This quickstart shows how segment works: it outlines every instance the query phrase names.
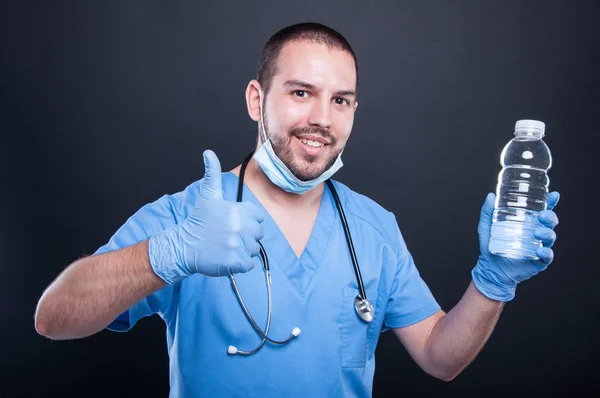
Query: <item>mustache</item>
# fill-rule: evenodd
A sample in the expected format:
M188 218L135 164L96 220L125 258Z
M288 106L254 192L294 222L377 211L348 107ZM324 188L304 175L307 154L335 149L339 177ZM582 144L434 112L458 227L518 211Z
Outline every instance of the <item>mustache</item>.
M304 127L298 127L292 128L289 132L291 136L296 136L309 134L314 135L320 136L324 138L329 141L333 145L335 145L336 141L334 137L328 129L323 128L319 127L308 126Z

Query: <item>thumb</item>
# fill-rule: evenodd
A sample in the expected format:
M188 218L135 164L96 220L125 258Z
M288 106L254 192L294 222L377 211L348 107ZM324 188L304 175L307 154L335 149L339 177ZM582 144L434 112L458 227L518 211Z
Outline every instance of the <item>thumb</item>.
M491 228L494 209L495 203L495 194L489 192L486 197L480 213L479 229L479 233L489 233L489 229Z
M489 253L488 248L491 233L491 229L496 196L492 193L488 193L486 197L480 213L480 218L478 226L478 231L480 248L481 254L485 254Z
M201 200L221 199L223 198L222 189L221 165L217 156L212 150L206 150L203 154L203 158L205 166L205 176L200 188L201 189L200 196Z

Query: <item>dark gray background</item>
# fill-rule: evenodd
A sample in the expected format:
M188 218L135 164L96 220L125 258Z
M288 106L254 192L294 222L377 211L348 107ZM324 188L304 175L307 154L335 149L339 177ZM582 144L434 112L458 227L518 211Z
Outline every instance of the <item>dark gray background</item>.
M106 332L77 341L51 341L34 333L34 308L43 290L64 267L82 255L94 253L138 208L166 193L176 192L203 176L202 150L209 148L217 153L225 171L235 167L255 144L256 126L245 113L244 89L254 75L259 52L270 35L288 24L309 20L325 23L343 33L354 47L359 60L361 85L355 124L337 179L394 212L422 276L446 312L462 297L478 255L477 221L486 192L495 190L500 151L511 136L516 119L534 118L547 123L546 141L552 151L551 189L561 192L554 264L546 271L519 286L515 300L508 304L492 337L476 360L452 383L440 382L421 371L391 333L382 334L378 348L374 395L379 397L424 392L486 396L496 392L553 392L597 388L599 306L597 282L600 274L595 253L598 127L600 77L598 7L594 1L312 1L245 2L155 1L86 1L2 2L0 10L1 69L1 134L2 218L0 223L1 397L168 396L168 365L163 322L157 317L144 319L128 334Z

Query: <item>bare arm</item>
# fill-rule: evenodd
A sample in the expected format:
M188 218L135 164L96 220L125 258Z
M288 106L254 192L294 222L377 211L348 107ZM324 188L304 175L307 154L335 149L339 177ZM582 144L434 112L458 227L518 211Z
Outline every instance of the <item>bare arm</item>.
M491 334L498 320L504 306L504 302L492 300L481 294L472 282L457 305L446 314L441 311L418 323L407 327L394 329L396 335L407 349L411 356L424 371L443 380L450 381L472 362L481 350Z
M52 339L61 340L87 337L104 329L123 312L128 309L141 299L165 286L165 282L152 271L148 256L148 240L132 246L111 252L82 258L69 265L52 283L44 292L38 303L35 316L35 327L38 333Z

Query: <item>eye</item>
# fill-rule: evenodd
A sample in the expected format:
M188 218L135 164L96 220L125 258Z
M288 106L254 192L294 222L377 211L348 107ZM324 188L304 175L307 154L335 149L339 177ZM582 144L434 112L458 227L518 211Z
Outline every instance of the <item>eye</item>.
M308 95L308 93L306 91L302 90L295 90L291 93L295 96L302 98L306 98Z
M338 105L348 105L350 104L349 101L344 98L339 97L335 97L337 98L334 98L334 102Z

